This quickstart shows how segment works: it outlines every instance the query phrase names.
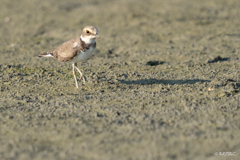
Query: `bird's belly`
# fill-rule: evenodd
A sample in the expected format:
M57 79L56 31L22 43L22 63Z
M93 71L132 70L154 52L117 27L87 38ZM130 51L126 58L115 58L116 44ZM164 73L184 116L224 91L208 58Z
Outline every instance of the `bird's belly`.
M72 62L76 63L77 62L85 60L91 57L93 53L94 49L95 48L91 47L89 49L84 52L82 52L78 53L76 57L72 59Z

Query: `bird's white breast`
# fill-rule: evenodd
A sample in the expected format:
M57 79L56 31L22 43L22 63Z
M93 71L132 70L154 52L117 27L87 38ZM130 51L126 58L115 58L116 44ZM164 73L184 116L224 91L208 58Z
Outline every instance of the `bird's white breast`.
M95 48L91 47L89 49L84 52L79 52L76 57L72 59L72 62L76 63L77 62L85 60L91 57Z

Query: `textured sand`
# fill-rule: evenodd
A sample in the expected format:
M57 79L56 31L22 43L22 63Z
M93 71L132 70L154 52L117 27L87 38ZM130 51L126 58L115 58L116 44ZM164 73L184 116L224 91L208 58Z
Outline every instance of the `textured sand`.
M124 159L133 160L144 160L173 159L177 160L208 159L240 159L240 71L239 57L240 47L240 0L234 0L151 0L147 1L139 0L122 0L112 1L108 0L76 1L53 0L49 1L25 0L1 0L0 11L0 121L0 160L77 160L81 159L102 160ZM87 61L77 64L87 79L85 87L79 80L80 88L76 90L70 63L61 63L54 59L48 58L37 58L38 54L54 48L65 41L80 35L82 30L87 25L93 25L98 27L101 39L97 40L97 48L93 57ZM235 152L235 156L216 156L214 152Z

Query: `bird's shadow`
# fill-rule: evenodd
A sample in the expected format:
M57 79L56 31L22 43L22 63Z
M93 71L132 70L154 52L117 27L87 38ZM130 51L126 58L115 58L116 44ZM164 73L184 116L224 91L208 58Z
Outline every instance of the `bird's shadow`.
M225 61L227 61L231 58L223 58L220 56L218 56L212 59L208 60L208 63L213 63Z
M151 78L149 79L132 80L128 80L130 81L122 80L117 80L121 83L131 85L131 84L142 85L157 84L168 84L172 85L177 84L194 84L198 82L202 82L200 83L206 82L210 82L210 80L195 79L191 80L187 79L188 80L160 80L153 78Z

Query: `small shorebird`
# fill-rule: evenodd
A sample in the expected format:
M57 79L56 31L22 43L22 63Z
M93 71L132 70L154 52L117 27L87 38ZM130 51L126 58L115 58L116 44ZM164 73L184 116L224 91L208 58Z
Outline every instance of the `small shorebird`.
M80 74L80 80L82 77L83 81L83 84L85 84L85 79L81 72L77 67L77 62L85 60L91 57L95 48L96 48L96 44L95 39L99 37L98 34L98 30L96 27L92 26L86 26L83 30L81 35L62 44L55 49L41 54L37 57L53 57L57 59L61 62L65 62L68 61L72 63L72 64L73 73L76 85L77 89L78 88L78 84L75 72L75 67Z

